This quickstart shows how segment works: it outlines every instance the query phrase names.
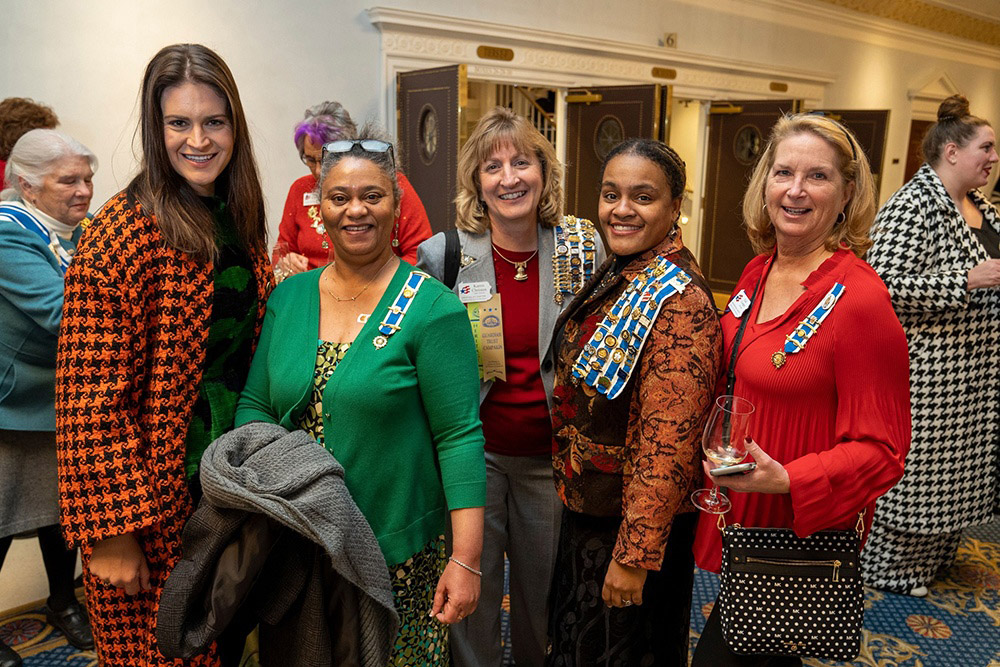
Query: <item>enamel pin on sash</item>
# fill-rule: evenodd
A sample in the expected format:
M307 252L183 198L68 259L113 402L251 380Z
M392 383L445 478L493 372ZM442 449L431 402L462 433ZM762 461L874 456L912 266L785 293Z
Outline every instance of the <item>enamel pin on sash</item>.
M383 319L378 328L379 334L374 337L373 344L376 349L381 349L385 347L390 337L401 328L402 322L409 307L427 275L427 274L413 270Z
M778 369L784 366L787 360L787 355L796 353L803 349L808 341L816 332L821 324L837 303L845 288L843 284L836 283L811 313L807 317L800 321L793 331L786 336L783 349L775 352L771 357L772 364Z

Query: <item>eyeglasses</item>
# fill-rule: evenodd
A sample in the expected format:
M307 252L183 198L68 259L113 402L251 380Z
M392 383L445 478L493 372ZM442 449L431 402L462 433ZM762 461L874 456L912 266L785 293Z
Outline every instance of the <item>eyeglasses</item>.
M393 167L395 169L395 164L393 147L391 143L373 139L362 139L358 140L340 140L327 143L323 145L322 154L322 160L329 153L333 154L350 153L354 146L360 146L363 151L373 153L388 153Z

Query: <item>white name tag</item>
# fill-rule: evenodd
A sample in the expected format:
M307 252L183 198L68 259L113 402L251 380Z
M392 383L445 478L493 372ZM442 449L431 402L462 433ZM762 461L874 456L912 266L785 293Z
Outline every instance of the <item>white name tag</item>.
M751 303L744 290L740 290L738 294L734 296L728 305L728 309L736 318L741 318Z
M319 196L316 192L310 191L303 194L303 205L306 206L318 205L320 202Z
M484 282L464 283L459 283L458 295L462 303L479 303L487 301L491 298L491 287L489 282L483 281Z

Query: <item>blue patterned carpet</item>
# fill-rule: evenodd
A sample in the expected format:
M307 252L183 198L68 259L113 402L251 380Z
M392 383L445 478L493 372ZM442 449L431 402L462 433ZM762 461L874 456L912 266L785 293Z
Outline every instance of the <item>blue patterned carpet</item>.
M829 663L813 660L805 661L809 667L828 667L850 665L857 667L1000 667L1000 523L1000 519L967 532L955 565L930 587L929 595L923 599L866 590L865 643L858 659L852 663ZM39 607L31 607L0 613L0 639L16 648L28 667L97 667L97 661L94 652L80 651L68 645L60 633L46 623L44 613ZM718 590L717 576L699 570L696 574L692 612L692 648L696 642ZM505 665L511 665L509 642L505 642ZM503 630L506 637L509 626L504 612Z
M954 566L930 586L928 597L918 598L866 589L866 607L864 623L864 643L860 657L852 663L832 663L808 659L804 664L814 667L850 665L860 667L1000 667L1000 521L967 531ZM696 574L692 615L692 646L696 641L718 592L718 578L713 574L698 570Z
M852 666L857 667L1000 667L1000 517L992 523L967 531L954 566L930 587L928 596L922 599L867 589L863 647L858 659L851 663L830 663L817 660L806 660L805 665L812 667ZM719 590L718 576L697 569L694 586L691 626L691 646L693 650ZM505 665L513 665L505 645ZM505 617L503 627L506 635L507 626Z

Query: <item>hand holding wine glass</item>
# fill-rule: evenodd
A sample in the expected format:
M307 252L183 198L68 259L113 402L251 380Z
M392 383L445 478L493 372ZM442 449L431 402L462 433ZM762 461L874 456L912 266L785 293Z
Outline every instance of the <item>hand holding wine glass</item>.
M705 427L702 440L704 453L708 459L720 466L731 466L741 463L747 456L746 441L749 435L749 426L750 418L754 411L754 407L748 400L732 395L724 395L717 398ZM701 489L692 494L692 501L698 509L714 514L723 514L731 508L731 501L714 486L710 489Z

